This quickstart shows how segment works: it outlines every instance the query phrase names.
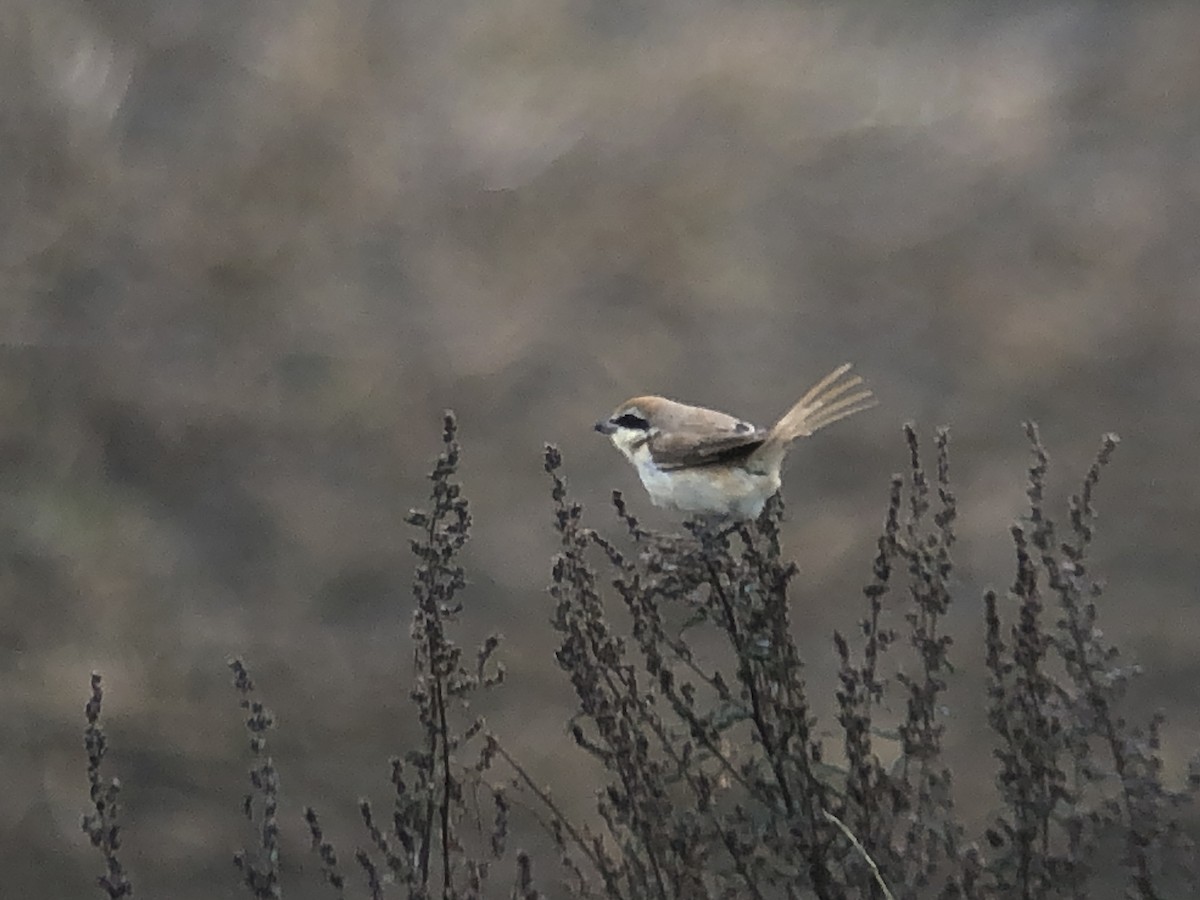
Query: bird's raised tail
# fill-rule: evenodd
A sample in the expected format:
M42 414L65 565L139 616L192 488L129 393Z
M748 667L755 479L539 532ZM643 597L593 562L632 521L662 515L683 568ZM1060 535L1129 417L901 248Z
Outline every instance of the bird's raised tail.
M878 401L869 389L854 390L863 384L862 378L856 375L844 379L852 364L846 363L833 370L810 389L772 428L766 440L755 454L761 457L782 456L791 442L799 437L808 436L820 429L849 416L877 405Z

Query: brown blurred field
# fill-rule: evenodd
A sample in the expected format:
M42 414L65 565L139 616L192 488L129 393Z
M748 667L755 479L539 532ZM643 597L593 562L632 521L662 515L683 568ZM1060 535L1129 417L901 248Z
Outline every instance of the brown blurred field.
M956 653L965 685L948 727L964 804L986 816L991 777L979 698L980 592L1012 579L1007 529L1024 504L1024 418L1040 422L1062 499L1082 474L1106 429L1124 442L1101 487L1097 567L1107 578L1106 633L1146 668L1132 711L1168 710L1166 760L1177 769L1197 744L1200 561L1200 8L1194 4L694 2L190 2L7 0L0 4L0 284L0 665L1 883L9 897L92 897L100 863L77 824L87 798L80 733L89 672L104 673L111 772L125 783L125 854L139 897L240 896L230 854L244 842L245 737L224 661L243 654L281 726L270 738L283 781L290 897L323 896L299 811L315 802L345 857L363 840L354 801L365 794L387 806L387 758L411 738L407 509L421 502L445 407L460 414L465 487L475 515L464 642L499 629L510 680L484 711L493 727L570 808L586 811L592 770L564 733L572 699L555 666L545 584L554 543L540 447L554 441L593 524L609 528L608 491L620 486L656 528L676 520L649 509L629 469L590 425L626 395L655 391L767 423L831 366L852 359L883 403L798 448L786 479L787 542L805 573L796 619L818 705L828 708L832 629L853 629L892 472L904 466L901 422L951 425L961 514Z

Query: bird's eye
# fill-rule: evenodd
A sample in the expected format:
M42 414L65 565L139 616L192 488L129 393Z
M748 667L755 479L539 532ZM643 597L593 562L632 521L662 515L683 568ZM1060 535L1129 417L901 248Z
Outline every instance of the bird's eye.
M649 422L644 418L633 413L625 413L613 421L616 426L639 430L649 430Z

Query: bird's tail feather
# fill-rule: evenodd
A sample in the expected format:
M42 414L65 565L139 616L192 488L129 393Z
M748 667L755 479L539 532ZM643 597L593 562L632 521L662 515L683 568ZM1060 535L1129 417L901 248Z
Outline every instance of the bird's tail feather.
M843 379L852 366L846 363L833 370L810 389L775 425L757 455L782 456L789 444L798 437L808 436L820 429L849 416L877 405L877 400L869 389L855 390L863 384L862 378L856 375Z

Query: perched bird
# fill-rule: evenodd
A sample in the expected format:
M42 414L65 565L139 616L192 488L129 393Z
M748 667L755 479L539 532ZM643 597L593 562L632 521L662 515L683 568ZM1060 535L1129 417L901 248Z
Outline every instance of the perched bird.
M717 411L683 404L658 396L638 396L620 405L611 416L595 424L596 430L609 436L616 447L631 461L654 505L687 512L748 518L758 516L767 500L781 488L781 466L792 441L878 403L869 389L860 389L864 381L858 376L845 377L852 366L843 364L817 383L769 430Z

